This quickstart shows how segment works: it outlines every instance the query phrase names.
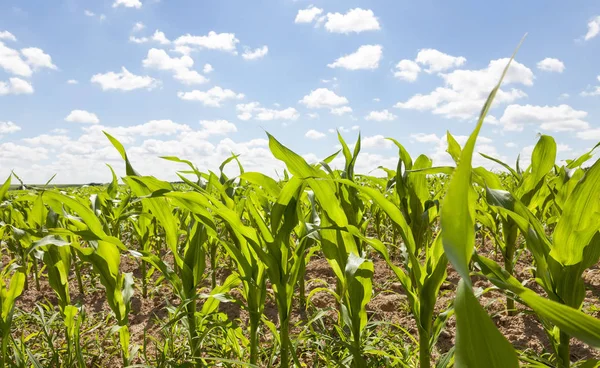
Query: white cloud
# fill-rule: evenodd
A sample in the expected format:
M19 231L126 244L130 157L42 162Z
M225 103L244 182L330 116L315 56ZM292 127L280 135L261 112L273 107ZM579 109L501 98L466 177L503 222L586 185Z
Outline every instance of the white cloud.
M356 125L355 125L351 127L351 130L359 130L360 128L360 126Z
M236 105L237 115L240 120L249 120L253 118L256 120L264 121L279 120L297 120L300 115L296 109L292 107L280 110L272 109L261 107L257 101L245 104L240 104Z
M67 81L67 85L68 84L74 85L80 83L76 80L74 79L70 79Z
M157 86L160 82L149 76L141 76L135 75L127 70L124 66L120 73L110 72L96 74L92 76L91 81L93 83L98 83L104 91L113 90L131 91L137 89L144 88L149 90Z
M72 110L69 115L65 119L65 121L70 122L90 124L96 124L100 122L96 114L83 110Z
M167 45L171 43L171 41L167 39L167 38L164 33L158 30L156 30L152 37L152 40L162 45Z
M211 31L205 36L196 36L189 34L177 38L174 42L177 46L194 46L200 48L226 51L231 52L235 52L236 46L239 41L233 33L218 33Z
M140 44L146 43L150 41L150 39L146 37L136 37L132 35L132 36L129 37L129 41L133 43Z
M244 94L237 93L229 89L224 89L218 86L216 86L206 91L194 90L190 92L178 92L178 97L183 100L194 101L200 101L206 106L216 107L220 107L223 102L227 100L240 99L244 98Z
M8 73L20 76L27 77L31 76L33 72L29 65L22 59L18 51L8 47L2 42L0 42L0 68L4 69Z
M517 147L517 144L513 142L508 142L504 145L509 148L513 148Z
M3 39L16 42L17 40L15 36L11 33L7 31L0 31L0 39Z
M311 119L315 119L319 118L319 114L315 113L308 113L307 116Z
M226 120L203 120L199 122L202 127L201 133L202 132L208 135L206 136L215 135L225 135L228 133L237 132L237 128L236 128L235 124L231 123Z
M382 135L377 135L373 136L367 137L362 138L361 143L361 147L366 148L389 148L393 147L393 143L389 140L385 139L386 138Z
M319 88L312 91L301 100L299 102L303 104L309 108L333 108L348 104L348 100L344 96L339 96L334 92L326 88Z
M203 69L203 73L207 74L212 72L213 70L214 72L214 69L211 64L208 64L208 63L204 65Z
M179 58L169 56L165 50L152 48L148 52L147 56L142 62L144 67L152 69L171 71L174 73L174 78L186 85L201 84L208 82L208 79L201 75L197 71L189 69L195 64L191 57L185 55Z
M33 94L34 90L31 84L23 79L17 78L9 78L9 82L0 81L0 96L5 95L12 94L16 95L23 94Z
M567 93L562 93L559 97L559 99L564 100L569 98L571 96Z
M435 134L416 133L418 134L411 134L411 138L418 142L425 143L436 143L440 141L440 138Z
M428 94L416 94L407 101L397 103L394 107L424 111L430 110L434 113L450 118L469 119L477 116L492 89L497 83L500 76L509 59L491 60L487 68L478 70L455 70L446 74L440 73L439 75L445 82L445 87L438 87ZM523 64L513 61L503 81L503 85L518 84L532 86L534 77L532 71ZM526 96L526 92L513 88L508 91L501 89L497 92L493 107L504 103L509 103Z
M565 144L557 144L557 152L567 152L572 151L572 149L569 145Z
M379 111L371 111L365 118L365 120L380 121L392 121L394 120L398 117L386 109L385 110Z
M588 113L584 111L576 110L570 106L565 104L555 106L513 105L508 105L502 117L498 120L504 126L504 130L517 131L522 131L526 124L537 124L541 129L553 132L580 130L588 129L589 125L584 119L587 117Z
M597 36L600 32L600 16L596 16L591 20L587 23L588 30L585 36L584 35L584 40L587 41Z
M593 129L589 129L581 131L576 134L577 137L584 140L590 140L599 141L600 139L600 128L597 128Z
M297 14L295 19L295 23L311 23L319 15L323 12L323 9L317 8L312 5L307 8L308 9L303 9L299 10Z
M32 48L27 48L21 49L21 53L26 57L26 62L33 67L34 71L41 68L47 68L55 70L58 68L53 64L51 56L47 54L40 48L30 47Z
M415 61L429 67L424 71L428 73L433 73L442 72L462 65L466 62L466 58L461 56L457 57L446 54L435 49L421 49L418 53Z
M316 140L324 138L327 135L323 133L315 130L313 129L310 130L305 133L305 137L310 138L308 139Z
M12 142L8 142L0 144L0 162L11 161L17 163L22 161L31 162L35 162L47 159L48 158L47 154L48 152L46 148L40 147L29 147L16 144Z
M23 142L32 146L41 146L60 147L64 146L70 143L70 137L63 135L57 135L41 134L41 135L29 138L24 138Z
M242 56L245 60L254 60L262 58L267 55L268 51L268 47L266 45L259 48L253 49L255 50L247 49L246 49Z
M537 68L543 71L550 72L556 72L561 73L565 70L565 66L563 62L558 59L554 58L546 58L537 63Z
M332 63L327 66L331 68L341 67L349 70L370 69L377 69L382 56L382 45L364 45L359 47L356 52L341 57L337 59Z
M380 102L381 101L380 98L373 98L373 101L376 102Z
M404 59L399 62L396 66L396 70L394 72L394 76L400 79L405 81L412 82L416 81L418 75L421 70L420 66L415 62L411 60Z
M115 1L112 6L114 8L121 6L122 6L130 8L134 8L138 9L142 7L142 3L138 0L115 0Z
M341 116L347 113L351 113L353 111L351 107L347 106L343 106L341 107L333 108L330 110L333 115L336 115Z
M4 122L6 121L0 121L0 137L5 134L8 134L16 132L21 130L21 127L10 121Z
M132 30L133 33L138 32L146 28L146 26L141 22L136 22L133 27Z
M365 31L380 30L380 25L372 10L366 9L357 8L349 10L346 14L336 13L327 13L327 21L325 24L325 28L330 32L347 34L352 32L359 33Z

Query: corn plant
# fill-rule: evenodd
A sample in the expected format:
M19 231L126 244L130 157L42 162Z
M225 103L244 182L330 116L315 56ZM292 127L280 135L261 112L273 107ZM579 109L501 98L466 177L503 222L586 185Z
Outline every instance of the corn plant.
M10 263L2 269L0 276L0 306L1 310L0 321L0 334L2 341L0 342L1 348L0 367L5 367L9 361L8 350L8 346L10 338L14 308L16 299L21 295L24 289L26 277L23 269L15 263ZM6 282L7 278L9 281L7 286Z

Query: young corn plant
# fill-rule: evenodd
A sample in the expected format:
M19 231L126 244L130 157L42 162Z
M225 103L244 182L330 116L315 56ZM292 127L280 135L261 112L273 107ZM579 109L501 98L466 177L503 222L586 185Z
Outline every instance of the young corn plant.
M495 214L491 220L492 232L497 235L500 229L501 236L495 236L496 243L501 251L505 269L510 275L514 274L515 257L518 247L517 242L519 231L517 224L509 217L503 217L494 210L497 206L502 206L501 196L496 194L498 190L505 192L509 192L535 214L540 216L549 191L546 182L546 178L552 171L556 157L556 143L551 136L542 135L535 146L531 158L531 165L522 173L512 169L506 164L498 160L485 155L483 156L507 168L512 175L511 180L504 180L509 185L503 185L501 181L490 177L490 173L486 173L484 168L479 168L474 171L482 176L484 186L488 188L486 200L493 206L487 208L492 210ZM506 306L508 315L515 315L516 311L513 298L507 297ZM482 216L489 216L487 212L483 212ZM502 226L497 226L497 221Z
M1 339L0 344L1 348L0 363L0 368L7 366L10 362L8 350L8 345L11 339L11 329L15 304L16 300L23 292L25 285L26 276L23 268L19 266L15 263L11 262L3 268L0 274L0 306L1 310L0 319L0 335ZM7 280L9 280L7 285Z
M368 321L366 307L372 296L373 263L363 257L361 246L356 237L345 229L350 226L349 221L337 195L335 182L328 179L326 173L308 164L304 159L281 144L272 136L268 135L270 149L274 156L285 163L288 169L294 175L288 182L297 181L304 182L314 193L315 198L321 210L319 233L320 237L321 249L338 280L338 286L335 294L340 306L339 318L340 326L349 328L352 339L349 348L353 357L352 366L357 367L366 367L363 344L363 333Z

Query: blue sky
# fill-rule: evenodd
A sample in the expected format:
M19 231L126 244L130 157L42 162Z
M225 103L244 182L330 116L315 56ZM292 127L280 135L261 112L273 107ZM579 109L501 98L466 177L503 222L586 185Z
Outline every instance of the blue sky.
M600 67L600 5L593 2L523 1L490 2L301 0L259 1L58 0L54 1L4 0L0 4L0 176L7 176L13 168L26 182L43 182L57 172L56 183L80 183L109 180L109 171L102 163L109 163L123 174L121 161L101 133L104 129L124 142L138 171L170 180L181 166L156 158L161 155L174 155L192 160L201 170L213 169L232 152L239 153L246 168L272 174L283 166L269 155L264 130L313 162L337 150L336 128L351 142L360 130L364 140L359 169L366 173L380 165L395 167L397 152L383 137L394 137L415 156L424 152L440 165L449 163L444 135L447 129L461 140L472 130L479 108L523 34L528 34L481 135L478 149L513 163L520 152L526 163L538 133L552 134L559 145L559 160L585 152L600 140ZM475 164L490 165L479 158Z

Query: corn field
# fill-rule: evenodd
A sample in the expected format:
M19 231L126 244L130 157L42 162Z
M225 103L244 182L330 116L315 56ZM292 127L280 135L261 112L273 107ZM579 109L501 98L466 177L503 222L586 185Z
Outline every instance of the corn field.
M0 367L292 367L571 367L595 367L600 364L594 348L600 347L599 297L584 276L597 269L600 256L600 161L593 159L593 150L557 166L555 139L541 134L526 169L485 156L506 170L495 172L472 165L475 143L500 82L488 98L474 131L462 148L448 132L448 151L457 166L435 168L428 156L411 157L401 143L391 138L399 151L397 167L383 168L384 177L356 174L353 168L360 151L360 134L352 150L338 133L341 150L312 165L268 134L270 150L287 168L279 181L258 172L245 172L240 158L233 156L221 164L219 172L205 172L181 157L163 157L181 165L180 183L172 184L136 171L121 143L106 132L106 136L124 160L126 171L120 178L109 165L113 182L100 187L53 188L51 184L10 190L18 176L12 174L0 188L0 227L2 266L0 288ZM525 348L504 332L499 322L508 323L524 318L544 336L541 349ZM392 307L403 313L402 323L377 314L372 305L389 294L403 296ZM333 170L329 164L340 154L346 160L343 169ZM230 178L223 172L226 165L238 165L239 175ZM583 356L573 349L587 348Z

